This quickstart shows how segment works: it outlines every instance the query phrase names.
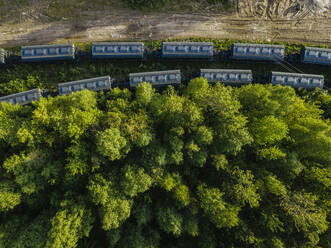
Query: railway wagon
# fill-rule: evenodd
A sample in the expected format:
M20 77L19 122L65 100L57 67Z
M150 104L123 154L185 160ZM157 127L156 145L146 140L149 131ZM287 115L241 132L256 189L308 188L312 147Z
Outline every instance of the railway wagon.
M33 101L39 101L42 96L41 91L39 88L35 88L37 89L34 89L18 93L2 97L0 97L0 102L6 102L14 104L21 104L23 105L31 103Z
M306 74L291 73L283 72L271 72L270 75L270 81L273 85L277 84L290 86L294 88L301 88L310 89L318 87L319 88L323 88L324 82L324 75Z
M4 64L7 62L5 61L7 53L4 49L0 48L0 64Z
M259 44L243 43L233 43L232 46L232 59L241 60L252 60L273 61L283 61L285 56L285 47L282 45Z
M191 59L189 58L200 59L207 59L212 60L213 58L213 51L214 47L212 42L163 42L162 49L162 57L165 58L186 58Z
M200 69L200 77L203 77L207 79L209 83L214 83L219 82L227 84L239 85L243 84L247 84L251 83L253 79L252 72L251 70L244 70L224 69Z
M175 84L180 84L181 82L181 74L180 70L170 70L166 71L149 72L135 73L131 73L129 74L130 80L130 87L137 87L139 83L145 82L149 82L154 86L161 86Z
M110 76L104 76L102 77L101 77L86 79L69 82L63 83L58 84L58 89L59 95L68 95L74 92L79 91L86 89L94 91L109 90L111 89L111 80Z
M92 58L103 58L124 59L131 58L142 59L144 54L144 47L143 42L103 42L101 43L93 43L92 46Z
M308 63L326 65L331 65L331 49L320 48L310 47L304 47L301 51L301 58L303 63Z
M60 44L58 45L45 45L27 46L23 46L21 49L21 60L24 62L42 61L53 60L71 60L75 59L75 48L74 44Z

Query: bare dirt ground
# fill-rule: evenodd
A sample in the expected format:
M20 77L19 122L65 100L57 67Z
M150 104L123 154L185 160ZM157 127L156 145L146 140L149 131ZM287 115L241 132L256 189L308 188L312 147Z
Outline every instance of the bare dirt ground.
M331 47L331 1L327 0L233 0L235 8L232 13L223 13L211 11L207 8L197 10L194 14L181 11L173 12L144 12L116 7L114 8L110 5L95 9L87 7L83 9L68 9L69 13L57 12L57 18L50 17L49 12L51 1L45 0L34 0L35 6L31 5L20 9L13 14L3 15L0 25L0 46L5 47L17 46L29 44L41 44L67 42L106 41L107 40L157 40L171 38L204 37L223 39L238 39L298 42L317 44L325 44Z

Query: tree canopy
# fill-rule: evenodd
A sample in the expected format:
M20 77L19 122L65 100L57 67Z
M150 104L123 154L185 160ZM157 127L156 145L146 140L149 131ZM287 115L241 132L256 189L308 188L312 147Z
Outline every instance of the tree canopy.
M179 247L227 247L290 248L331 247L331 231L329 225L331 218L331 152L330 95L324 91L298 92L289 87L253 84L236 88L219 84L211 85L203 78L197 78L190 81L188 85L177 90L170 86L163 91L153 89L150 83L141 83L134 92L124 89L116 88L106 93L97 93L85 90L71 95L44 98L27 107L0 102L0 247L21 248L129 247L136 248Z

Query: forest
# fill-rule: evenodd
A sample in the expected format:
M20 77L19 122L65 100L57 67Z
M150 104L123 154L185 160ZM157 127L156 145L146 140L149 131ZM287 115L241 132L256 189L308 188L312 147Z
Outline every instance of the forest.
M331 247L331 199L330 195L331 179L331 96L326 90L296 91L289 87L256 84L239 87L225 86L219 83L211 85L203 78L195 78L185 86L155 89L148 83L141 83L135 91L116 88L108 92L81 91L68 96L45 97L29 106L12 105L5 103L0 103L0 248L97 248L101 247L118 248L196 247L206 248L229 247L294 248Z

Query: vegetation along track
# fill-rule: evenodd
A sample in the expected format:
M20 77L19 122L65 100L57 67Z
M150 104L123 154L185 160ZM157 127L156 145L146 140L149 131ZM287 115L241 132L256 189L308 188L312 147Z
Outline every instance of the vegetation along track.
M146 49L153 53L144 61L135 61L93 60L87 55L82 56L76 61L65 61L33 63L22 63L18 60L16 64L0 67L0 95L2 96L20 92L38 87L44 89L49 89L54 92L57 88L57 84L87 78L109 75L115 79L116 85L123 87L128 80L128 73L167 70L180 69L184 76L184 79L189 79L198 76L200 68L247 69L252 70L256 82L266 82L264 76L271 71L282 71L289 72L287 65L275 63L259 61L234 61L224 57L215 56L215 61L209 61L201 60L194 61L180 60L163 60L154 55L162 42L145 42ZM311 74L320 74L325 76L325 86L330 88L331 76L331 72L328 66L305 64L294 64L294 68L302 73ZM234 41L217 41L213 40L217 51L223 51ZM287 45L285 49L289 52L296 52L301 47L298 45ZM83 52L90 51L90 44L77 44L82 48ZM18 49L13 49L13 51L18 53Z

